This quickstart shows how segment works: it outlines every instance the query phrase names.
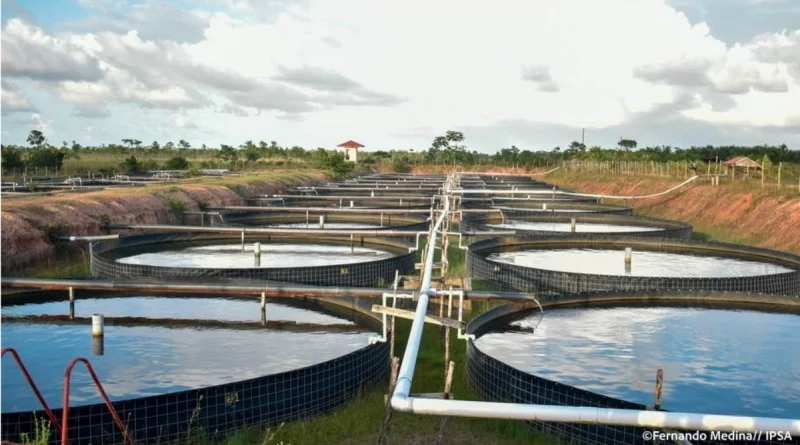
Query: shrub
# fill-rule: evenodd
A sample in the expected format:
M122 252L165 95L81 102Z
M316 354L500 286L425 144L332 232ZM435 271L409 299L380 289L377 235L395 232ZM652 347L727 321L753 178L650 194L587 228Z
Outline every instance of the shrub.
M165 169L170 170L185 170L189 168L190 164L184 157L180 156L175 156L168 160L165 164Z
M403 159L396 159L392 164L392 168L395 173L409 173L411 170L411 165Z

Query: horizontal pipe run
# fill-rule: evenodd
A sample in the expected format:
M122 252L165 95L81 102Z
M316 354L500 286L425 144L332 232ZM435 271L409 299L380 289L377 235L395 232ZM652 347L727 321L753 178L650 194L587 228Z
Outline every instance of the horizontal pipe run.
M351 196L347 195L273 195L272 197L283 199L296 199L319 200L339 201L340 200L346 201L353 200L395 200L414 201L431 202L431 196L419 196L397 195L372 196L366 195L357 195ZM255 197L249 199L257 201L262 198ZM266 197L262 199L269 199Z
M379 214L430 214L430 209L407 209L395 208L379 209L371 208L367 209L355 208L306 207L271 207L249 206L209 206L209 209L220 210L276 212L288 212L301 213L308 212L331 213Z
M375 237L408 236L417 236L417 234L424 234L428 232L413 231L391 230L345 229L301 229L267 228L204 226L165 225L157 224L111 224L106 227L112 229L158 231L200 232L207 233L255 234L278 235L309 235L346 236ZM460 233L465 236L490 236L515 235L516 231L471 231ZM447 236L459 236L459 232L449 232Z
M67 241L91 241L102 240L115 239L119 238L119 234L114 234L110 235L76 236L59 236L57 239Z
M249 206L210 206L207 208L216 210L251 211L299 213L308 212L331 213L379 214L430 214L430 209L413 209L391 208L358 208L318 207L283 207L279 206L275 207ZM500 213L502 209L462 209L457 212L482 214L485 213ZM219 212L204 212L209 214L219 214ZM437 213L441 210L434 208L434 212ZM189 214L187 211L183 213ZM195 212L199 214L203 212Z
M261 295L262 291L269 297L304 297L308 296L337 297L381 298L387 288L337 287L326 287L295 285L279 283L260 283L256 284L240 283L220 284L218 280L210 281L196 280L184 283L172 281L154 281L150 279L139 281L98 280L92 279L55 279L3 277L0 281L3 287L16 288L32 288L46 290L66 290L70 288L88 290L141 291L179 293L245 295ZM523 301L534 301L530 294L517 292L475 291L464 291L465 298L471 300L491 300L516 302Z
M651 428L709 431L766 432L791 432L793 436L800 436L800 421L793 419L750 417L655 411L648 411L570 406L562 406L485 402L458 400L443 400L395 396L391 400L392 407L401 412L447 416L511 419L516 420L635 426Z
M355 186L333 187L326 186L309 188L308 191L319 190L356 191L417 191L422 190L435 192L439 190L439 186L402 187L398 186L391 186L388 185L384 186L363 186L359 187Z
M266 329L293 332L319 332L320 330L342 332L360 332L366 329L353 324L329 324L307 323L292 321L268 320L265 325L262 321L238 321L168 318L132 317L104 317L104 325L109 326L132 327L145 326L175 328L185 327L194 328L200 327L214 329L260 330ZM25 315L21 316L2 316L2 323L45 324L62 326L73 325L80 325L84 326L92 324L92 317L75 317L71 319L66 315Z
M416 236L419 231L384 230L354 229L306 229L243 227L199 226L170 225L156 224L112 224L105 227L112 229L136 230L153 231L169 231L215 233L250 234L281 235L303 235L350 236L350 235L366 237Z

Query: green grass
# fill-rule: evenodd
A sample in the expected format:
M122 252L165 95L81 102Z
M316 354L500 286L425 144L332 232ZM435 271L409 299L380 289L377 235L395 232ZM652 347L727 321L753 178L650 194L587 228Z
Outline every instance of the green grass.
M71 278L84 278L90 275L88 252L76 258L64 259L50 262L38 268L31 269L23 272L23 276L30 278L68 279Z

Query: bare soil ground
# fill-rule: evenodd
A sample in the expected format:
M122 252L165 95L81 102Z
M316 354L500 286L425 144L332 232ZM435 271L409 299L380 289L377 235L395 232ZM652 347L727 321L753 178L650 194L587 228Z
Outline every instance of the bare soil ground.
M701 179L678 191L661 197L638 200L603 200L607 203L634 206L638 215L685 221L694 225L695 231L720 241L746 244L796 253L800 253L800 194L796 188L779 190L773 188L761 189L758 184L724 184L713 188L709 181ZM645 176L614 175L590 173L563 173L546 176L546 181L587 193L628 196L654 194L668 189L681 183L685 179Z
M227 179L197 179L166 185L156 185L126 189L114 189L78 194L66 194L51 196L38 196L2 201L2 230L0 234L2 245L2 268L4 272L26 268L35 265L45 265L55 260L58 245L65 244L54 242L58 235L97 235L103 233L103 225L107 223L177 224L185 221L182 211L203 210L206 206L227 205L244 205L246 197L261 194L274 194L295 186L310 185L320 179L319 175L291 173L263 173L263 174Z

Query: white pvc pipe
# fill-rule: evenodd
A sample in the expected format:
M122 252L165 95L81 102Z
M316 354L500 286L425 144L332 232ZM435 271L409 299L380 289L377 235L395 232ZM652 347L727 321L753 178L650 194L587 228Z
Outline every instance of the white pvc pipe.
M430 289L432 265L436 234L449 210L449 198L445 193L444 208L431 232L417 307L391 402L392 408L402 412L448 416L491 418L613 425L623 425L658 428L691 430L753 432L757 431L788 432L800 436L800 420L787 419L713 415L704 414L580 407L486 402L419 398L413 398L409 396L423 329L429 297L437 295L434 289Z
M417 414L429 414L433 415L509 419L531 421L535 420L544 421L612 425L624 425L656 428L711 431L726 431L749 432L759 431L790 432L794 436L800 435L800 420L769 418L655 411L647 411L586 407L561 406L503 403L399 397L396 392L392 400L392 406L399 411Z
M425 259L425 268L423 274L417 307L404 354L398 374L393 400L397 397L407 398L410 393L411 384L416 364L418 351L420 346L429 297L435 295L435 291L430 288L433 262L436 240L436 235L444 220L449 212L449 197L444 194L444 207L430 234L427 252Z
M92 314L92 336L104 336L104 318L102 314Z

